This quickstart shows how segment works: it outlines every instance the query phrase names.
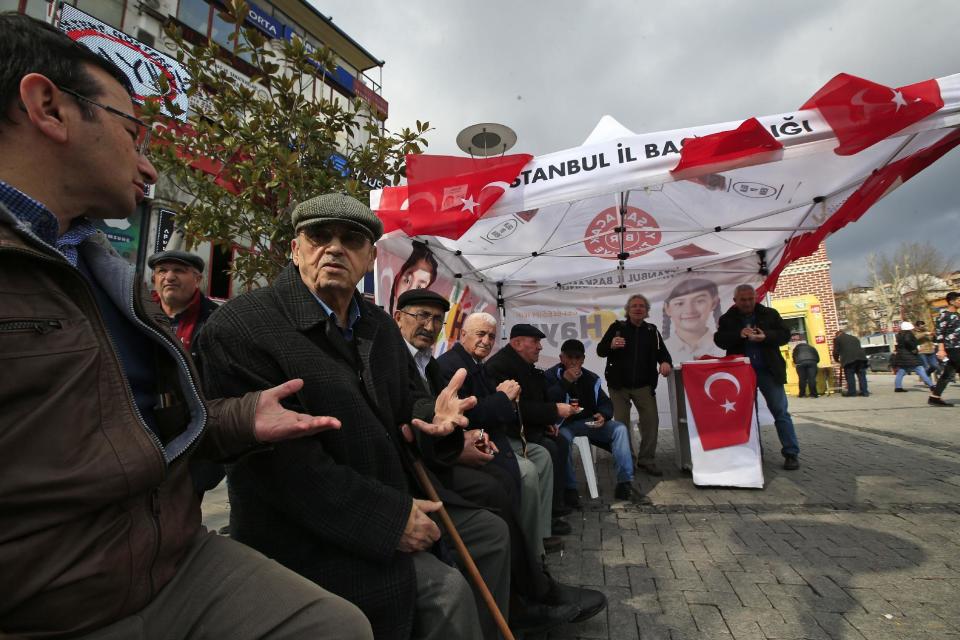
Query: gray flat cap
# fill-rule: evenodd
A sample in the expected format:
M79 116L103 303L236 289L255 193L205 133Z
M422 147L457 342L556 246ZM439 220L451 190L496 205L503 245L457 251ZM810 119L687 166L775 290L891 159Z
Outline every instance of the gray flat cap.
M354 198L341 193L331 193L315 197L297 205L292 214L292 223L298 233L304 226L332 223L341 223L355 227L370 236L373 243L383 235L383 224L370 208Z
M150 268L154 269L157 264L164 262L177 262L192 267L203 273L205 264L202 258L193 254L184 251L172 250L156 252L148 258L147 263Z

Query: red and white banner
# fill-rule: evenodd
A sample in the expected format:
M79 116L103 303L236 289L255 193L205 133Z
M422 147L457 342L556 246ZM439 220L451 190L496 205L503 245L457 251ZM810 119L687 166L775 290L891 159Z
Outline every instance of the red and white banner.
M761 462L758 422L756 412L756 377L748 358L735 357L682 363L681 371L685 398L693 480L698 486L731 486L762 489L764 483Z
M58 27L72 39L112 62L127 76L134 91L134 99L142 104L146 99L160 99L158 79L162 76L166 79L167 93L164 97L168 99L182 111L175 118L186 121L188 105L187 91L190 84L189 74L184 66L175 59L120 31L68 4L61 4ZM172 116L164 106L162 110L167 116Z
M708 451L743 444L748 441L753 415L753 408L756 385L756 376L752 366L741 358L723 358L683 367L682 372L684 387L690 412L687 417L694 420L703 450Z

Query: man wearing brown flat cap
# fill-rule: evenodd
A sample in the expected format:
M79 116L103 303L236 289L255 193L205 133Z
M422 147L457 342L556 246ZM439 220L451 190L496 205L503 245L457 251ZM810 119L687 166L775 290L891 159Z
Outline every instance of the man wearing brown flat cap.
M463 411L472 407L476 400L456 397L465 372L457 376L433 400L413 381L406 345L393 319L358 293L355 286L372 267L383 225L367 206L344 194L327 194L302 202L291 213L296 235L290 244L292 260L272 284L225 303L210 319L199 338L204 378L218 395L232 396L294 373L305 381L291 406L338 417L343 425L336 437L303 438L299 446L281 446L241 459L229 469L230 535L359 606L368 617L377 638L480 638L478 615L471 590L463 576L434 554L441 532L429 515L441 506L424 498L412 475L403 442L412 426L439 437L434 444L434 456L456 458L463 449ZM417 415L432 417L432 423L413 418Z

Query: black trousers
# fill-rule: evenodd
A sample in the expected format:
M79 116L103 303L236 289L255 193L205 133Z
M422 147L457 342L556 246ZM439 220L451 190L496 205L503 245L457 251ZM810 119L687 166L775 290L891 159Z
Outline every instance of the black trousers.
M817 370L817 363L811 362L806 363L797 363L795 366L798 376L799 384L799 396L803 398L806 394L806 389L809 388L809 394L812 398L817 396L816 380Z
M960 370L960 349L946 349L947 360L932 394L939 397L945 389L947 385L952 378L956 371Z
M542 601L549 588L549 582L539 559L533 558L527 549L525 538L519 524L519 501L514 499L514 493L518 490L510 473L496 465L489 463L479 468L473 468L457 464L449 470L449 475L445 480L445 485L462 497L482 506L490 509L505 521L509 530L511 554L511 584L513 592L535 601Z

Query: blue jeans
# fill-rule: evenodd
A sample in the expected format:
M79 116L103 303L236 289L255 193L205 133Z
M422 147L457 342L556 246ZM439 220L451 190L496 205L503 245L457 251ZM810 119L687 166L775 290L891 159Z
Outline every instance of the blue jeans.
M868 366L867 361L859 360L843 366L845 376L847 384L847 396L853 396L857 395L857 383L859 383L860 391L860 395L868 395L867 380L867 372Z
M774 418L777 433L782 446L781 452L785 456L789 455L797 456L799 452L799 446L793 422L788 410L787 398L783 384L776 381L767 369L757 369L756 373L758 390L763 396Z
M609 447L614 457L614 463L618 483L632 482L634 476L632 456L628 431L624 424L610 419L601 427L592 428L585 424L588 419L582 419L571 422L567 421L560 427L560 432L571 445L569 459L566 468L566 488L576 488L576 478L573 471L572 456L572 439L579 436L587 436L591 443Z
M926 385L928 387L933 387L934 385L922 365L920 365L907 369L902 367L897 369L895 381L895 388L902 388L902 382L905 375L910 372L916 372L921 379Z
M935 353L924 354L926 353L920 353L919 356L923 365L927 371L928 375L934 372L940 372L942 369L940 361L937 358Z

